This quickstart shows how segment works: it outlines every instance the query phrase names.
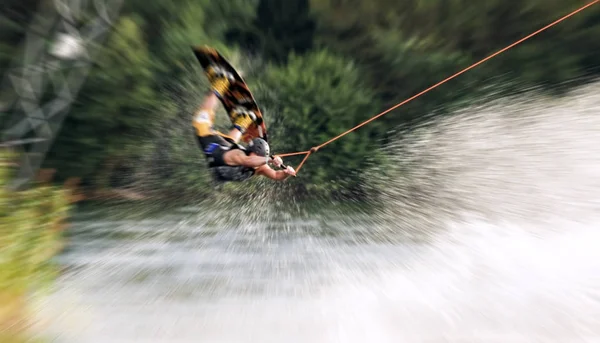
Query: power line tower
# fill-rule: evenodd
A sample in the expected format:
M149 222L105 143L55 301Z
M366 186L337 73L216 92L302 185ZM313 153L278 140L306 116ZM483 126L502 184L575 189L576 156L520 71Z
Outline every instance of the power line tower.
M19 188L27 184L37 173L70 108L87 77L95 56L120 12L124 0L53 0L49 2L43 1L27 30L20 52L6 72L0 87L0 122L3 126L0 147L7 147L18 150L21 154L18 173L10 186Z

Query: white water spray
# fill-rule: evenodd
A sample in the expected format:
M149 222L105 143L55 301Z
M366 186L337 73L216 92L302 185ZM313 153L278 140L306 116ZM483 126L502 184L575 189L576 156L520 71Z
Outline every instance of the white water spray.
M349 342L366 342L371 331L384 342L600 342L600 249L600 144L600 83L582 88L565 98L554 99L529 95L520 99L505 99L480 107L467 109L407 135L387 149L394 159L389 178L384 179L382 217L396 218L396 229L406 230L401 218L406 218L410 228L430 230L431 244L403 264L403 268L388 271L345 294L342 287L340 304L353 300L354 322L344 324Z

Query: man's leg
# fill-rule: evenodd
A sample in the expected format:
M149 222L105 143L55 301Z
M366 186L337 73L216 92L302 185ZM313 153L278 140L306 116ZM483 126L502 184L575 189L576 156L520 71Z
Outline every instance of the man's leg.
M239 143L240 140L242 135L242 132L235 128L232 128L227 136L231 137L236 144Z
M219 100L215 94L211 93L204 98L203 102L199 108L194 114L193 125L196 131L196 135L200 137L205 137L214 134L213 129L213 125L216 105L217 107L219 103Z
M242 136L246 131L254 122L256 120L256 116L253 117L247 113L231 113L229 114L235 116L235 118L233 121L233 126L229 133L229 136L234 139L237 144Z
M238 143L243 133L252 122L250 118L242 115L237 117L232 128L227 136L215 131L213 127L215 112L216 107L220 104L220 101L216 95L212 92L206 96L199 108L194 115L193 126L195 127L197 136L204 137L216 134L223 136L232 140L236 143Z
M226 140L221 137L219 133L214 130L213 125L215 113L215 108L219 105L219 100L216 95L211 93L205 97L202 104L195 113L192 123L195 129L197 141L208 161L210 166L219 165L225 165L223 158L223 153L227 151L222 148L229 145Z

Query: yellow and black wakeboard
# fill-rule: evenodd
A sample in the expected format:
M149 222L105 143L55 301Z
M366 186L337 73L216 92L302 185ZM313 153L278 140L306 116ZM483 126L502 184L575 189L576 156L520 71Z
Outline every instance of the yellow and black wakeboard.
M250 126L242 136L241 140L247 143L253 139L258 137L268 141L266 126L264 122L262 114L255 100L246 83L233 66L217 51L213 48L204 46L193 47L194 54L200 63L210 82L212 87L221 93L220 99L227 112L232 123L238 114L243 113L248 114L257 118L254 123ZM227 78L215 78L214 74L226 74Z

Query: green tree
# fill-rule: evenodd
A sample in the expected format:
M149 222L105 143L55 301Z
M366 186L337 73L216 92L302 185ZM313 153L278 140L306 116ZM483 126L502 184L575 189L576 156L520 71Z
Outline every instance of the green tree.
M352 57L368 72L365 76L387 106L392 106L551 22L561 16L577 8L577 4L560 1L547 1L529 0L518 6L502 1L471 2L463 0L447 0L439 1L411 0L407 1L375 0L368 2L356 0L325 0L311 2L318 24L318 44ZM424 114L458 104L471 101L481 95L509 93L527 86L546 86L553 89L565 82L598 72L600 41L593 38L600 33L599 15L592 10L587 10L549 30L447 83L383 119L390 126L421 119Z
M292 151L305 150L324 142L374 115L379 108L377 99L374 94L365 84L359 71L352 61L333 54L324 49L304 56L291 55L287 65L279 67L270 67L256 88L269 91L259 92L259 101L270 111L266 114L270 127L282 127L282 130L275 131L271 138L273 150L277 153ZM343 187L356 188L354 173L362 167L368 158L373 155L373 149L377 142L377 132L382 128L374 122L329 145L311 156L299 175L301 182L309 183L309 188L314 186L327 188L332 191Z
M89 181L112 174L109 167L136 160L136 176L152 171L154 185L167 185L170 189L199 191L208 181L207 173L197 171L204 163L195 146L189 120L208 88L205 78L190 49L192 45L206 44L217 48L245 75L264 112L276 151L307 149L369 118L383 108L392 106L583 4L583 0L576 4L555 0L527 0L517 6L498 0L477 3L464 0L371 0L233 0L229 1L181 0L154 2L132 0L125 3L122 19L118 24L49 155L48 165L58 167L61 176L87 176ZM598 75L600 57L600 13L591 8L538 36L353 133L310 157L299 179L316 184L331 184L341 175L348 175L346 184L357 186L351 173L361 168L368 144L382 138L398 125L447 112L450 107L473 101L476 96L489 92L490 84L507 81L517 84L554 86L583 75ZM8 14L9 21L1 23L13 29L0 32L8 47L18 38L20 21ZM37 0L21 1L25 14ZM11 8L20 6L17 0L7 0ZM4 57L13 53L6 48ZM140 167L150 164L158 168ZM139 163L141 155L146 163Z

